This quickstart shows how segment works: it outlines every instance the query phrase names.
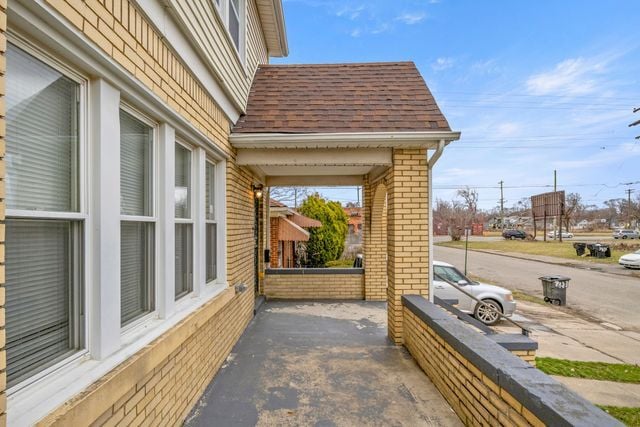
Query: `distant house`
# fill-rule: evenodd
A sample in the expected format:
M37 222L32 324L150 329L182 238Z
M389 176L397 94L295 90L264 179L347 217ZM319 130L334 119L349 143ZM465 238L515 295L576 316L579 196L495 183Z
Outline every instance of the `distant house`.
M349 218L348 224L348 228L347 243L352 244L362 243L363 218L362 215L362 207L346 207L342 209Z
M309 240L310 235L307 229L310 228L322 227L322 222L309 218L288 207L284 204L274 199L270 199L270 208L269 212L270 220L270 268L294 268L299 266L299 261L305 256L305 249L303 243Z

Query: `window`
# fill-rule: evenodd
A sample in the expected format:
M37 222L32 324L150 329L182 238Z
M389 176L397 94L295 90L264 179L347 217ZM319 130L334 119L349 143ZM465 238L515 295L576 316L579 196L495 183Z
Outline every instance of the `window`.
M187 294L193 290L193 221L191 213L191 151L177 142L175 148L175 269L175 296L176 300Z
M83 230L86 217L83 213L80 186L80 129L81 95L83 85L10 43L7 50L6 98L6 143L6 162L7 166L6 189L7 218L6 224L6 326L7 378L10 387L67 357L83 346L83 306L81 296L83 292Z
M154 237L155 233L153 167L153 128L120 109L120 137L121 227L121 325L124 326L154 310L154 256L155 252Z
M209 283L217 278L217 228L216 217L215 194L215 176L216 170L215 165L207 161L205 175L206 182L205 187L205 200L206 256L206 282Z
M450 281L457 284L459 281L463 280L467 281L464 275L456 269L452 267L434 266L434 273L436 277L442 279Z
M228 0L228 29L230 33L236 49L240 50L240 0Z
M215 7L218 11L225 26L226 27L234 46L240 55L243 55L242 45L244 13L244 5L243 0L213 0Z

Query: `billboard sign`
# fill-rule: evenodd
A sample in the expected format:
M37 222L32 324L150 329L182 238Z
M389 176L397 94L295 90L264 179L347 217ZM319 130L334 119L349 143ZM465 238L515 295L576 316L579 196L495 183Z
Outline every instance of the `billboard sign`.
M565 193L564 191L557 191L555 192L550 192L537 195L531 197L531 201L532 213L534 218L550 217L564 215Z

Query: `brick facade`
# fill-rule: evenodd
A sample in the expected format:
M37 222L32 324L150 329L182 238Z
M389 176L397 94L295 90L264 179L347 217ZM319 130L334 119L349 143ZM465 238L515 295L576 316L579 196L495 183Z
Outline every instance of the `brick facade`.
M505 390L497 385L450 345L406 307L404 311L404 344L417 362L444 396L465 425L506 425L529 426L544 426L544 423Z
M254 301L253 293L250 288L237 296L231 288L193 314L75 398L41 421L39 425L141 425L180 425L224 361L252 317Z
M387 200L387 189L383 182L378 182L370 185L368 181L364 184L365 214L365 225L364 229L365 237L364 241L365 261L365 294L367 300L385 301L387 297Z
M266 298L283 299L351 299L360 300L364 299L364 275L358 274L267 274L265 278L265 294Z
M193 313L186 319L43 420L43 424L85 425L95 421L97 425L119 423L133 424L144 417L146 423L179 424L224 361L253 314L254 256L254 228L255 222L253 185L256 181L248 170L237 165L234 151L229 142L230 122L207 90L203 87L162 35L147 19L132 0L46 0L47 6L65 19L101 51L121 66L155 95L222 149L228 155L226 177L226 230L227 280L232 285L243 283L250 287L240 296L234 296L232 287ZM4 95L6 0L0 0L0 95ZM5 353L3 349L0 353L0 426L5 424L6 395ZM0 242L4 242L4 180L0 184ZM0 156L4 156L4 102L0 102ZM4 283L4 249L0 243L0 283ZM0 287L0 306L4 306L4 287ZM0 308L0 327L4 326L4 308ZM5 335L2 327L0 337L0 346L4 347ZM4 163L0 162L0 178L4 178ZM252 43L265 43L256 38ZM256 13L253 3L251 9Z
M403 323L402 295L417 294L428 296L428 256L429 246L428 223L429 219L428 204L428 167L426 149L393 149L393 165L384 178L387 189L387 240L388 256L387 267L388 283L387 292L389 337L397 344L401 344L403 339Z

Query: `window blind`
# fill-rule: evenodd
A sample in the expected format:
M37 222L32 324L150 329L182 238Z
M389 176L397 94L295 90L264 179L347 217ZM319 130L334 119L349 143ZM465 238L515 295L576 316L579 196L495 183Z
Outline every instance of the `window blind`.
M41 370L54 363L74 348L73 331L74 327L71 306L73 299L73 270L71 266L73 255L73 227L71 221L26 220L8 219L6 230L6 279L7 283L6 304L6 326L7 375L9 386L29 375Z
M120 109L120 128L121 148L120 152L121 168L120 172L121 186L121 213L125 215L148 216L153 216L151 199L152 189L152 175L151 171L152 159L153 129Z
M153 245L153 223L122 221L121 226L121 322L123 326L153 310L153 296L152 292L153 274Z
M187 149L179 144L176 144L175 153L175 214L176 218L190 218L190 178L191 172L190 168L191 152Z
M205 204L206 220L215 220L215 166L207 161L206 166L206 174L205 197Z
M206 281L209 282L215 280L217 277L217 225L209 222L206 226Z
M7 53L7 69L11 71L6 74L7 142L5 162L9 171L6 178L6 200L8 208L13 209L48 211L78 211L79 205L77 198L78 126L78 84L15 46L9 45Z
M188 293L193 289L192 282L193 273L192 242L192 224L175 224L175 295L176 299Z

